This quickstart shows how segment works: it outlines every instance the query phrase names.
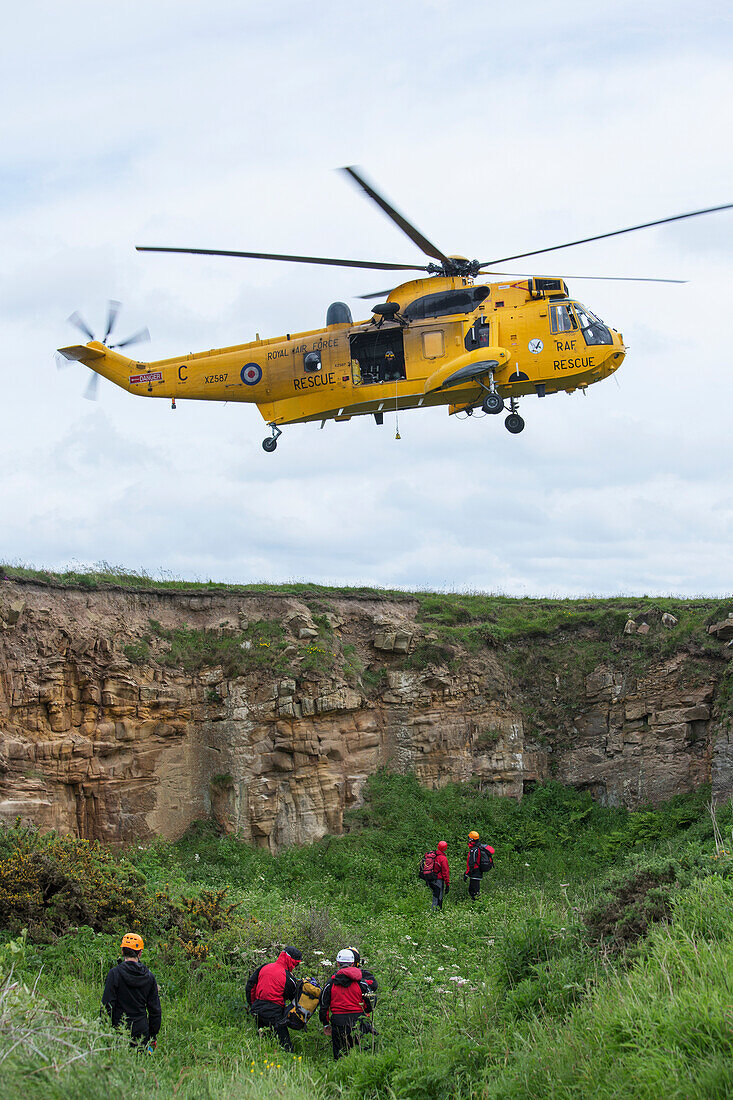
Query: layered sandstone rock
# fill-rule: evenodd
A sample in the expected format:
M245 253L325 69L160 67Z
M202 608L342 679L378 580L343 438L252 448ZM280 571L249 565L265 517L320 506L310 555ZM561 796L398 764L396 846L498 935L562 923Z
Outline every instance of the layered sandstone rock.
M733 746L728 728L716 719L715 705L725 657L690 664L684 653L650 663L639 676L608 659L586 678L576 714L565 720L548 710L541 735L526 726L528 682L493 649L471 657L457 649L449 666L410 667L406 656L421 640L434 639L418 622L416 601L329 597L330 609L319 617L296 597L238 594L197 595L167 591L87 591L7 581L0 585L0 820L20 818L47 827L113 841L181 834L194 819L213 816L221 828L273 849L343 830L344 811L359 803L366 779L381 766L412 773L427 786L474 780L488 792L520 798L526 785L552 776L590 791L603 801L635 807L712 781L717 794L731 793ZM182 627L237 633L258 620L278 622L286 631L288 674L264 668L233 678L217 667L168 667L157 652L134 649L149 634L151 619L165 632ZM329 630L334 659L327 672L310 668L323 629Z

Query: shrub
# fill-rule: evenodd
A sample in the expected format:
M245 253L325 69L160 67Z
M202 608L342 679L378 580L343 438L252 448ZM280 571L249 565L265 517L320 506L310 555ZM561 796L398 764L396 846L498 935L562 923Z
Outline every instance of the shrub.
M75 926L86 925L99 931L113 930L123 925L138 930L151 916L151 900L145 889L144 878L125 860L117 860L109 849L98 842L59 836L53 833L42 835L34 829L17 826L0 828L0 922L15 933L26 926L31 939L42 941L62 933Z

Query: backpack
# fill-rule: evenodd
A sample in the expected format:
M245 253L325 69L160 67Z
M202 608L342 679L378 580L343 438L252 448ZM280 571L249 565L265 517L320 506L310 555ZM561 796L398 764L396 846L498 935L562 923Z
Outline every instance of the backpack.
M493 868L493 858L486 845L482 844L472 846L469 861L469 871L483 873Z
M479 869L483 872L487 871L493 868L493 858L486 845L479 845L480 851L480 858Z
M420 862L417 873L418 878L428 881L435 877L436 871L437 851L430 851L423 856Z
M306 1030L308 1021L318 1007L322 991L320 984L314 979L304 979L294 1000L285 1010L283 1021L290 1028L297 1030Z

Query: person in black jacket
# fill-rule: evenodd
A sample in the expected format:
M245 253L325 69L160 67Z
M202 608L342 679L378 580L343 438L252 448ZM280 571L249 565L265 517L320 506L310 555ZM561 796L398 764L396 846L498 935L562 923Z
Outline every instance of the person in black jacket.
M144 945L142 937L134 933L128 933L123 937L121 945L122 957L107 974L102 1000L102 1010L107 1012L114 1027L124 1024L130 1031L131 1043L142 1048L151 1043L154 1047L161 1024L162 1016L157 982L154 975L139 961Z

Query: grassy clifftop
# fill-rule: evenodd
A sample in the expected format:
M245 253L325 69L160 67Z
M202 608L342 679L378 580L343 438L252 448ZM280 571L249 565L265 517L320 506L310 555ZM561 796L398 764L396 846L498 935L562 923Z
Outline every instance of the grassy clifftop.
M651 637L635 639L635 644L662 647L666 652L687 644L714 651L706 627L733 612L733 597L701 598L630 596L567 599L522 597L476 593L416 591L370 587L330 587L310 583L264 584L224 584L213 581L187 581L109 567L86 571L67 571L60 573L0 563L0 578L58 588L97 590L121 589L133 592L168 592L172 594L254 597L294 597L303 601L316 613L329 610L331 600L376 600L416 606L416 621L431 629L439 639L465 647L469 651L522 639L547 637L567 631L590 628L615 637L629 619L657 623L666 611L679 621L661 635L653 631Z

